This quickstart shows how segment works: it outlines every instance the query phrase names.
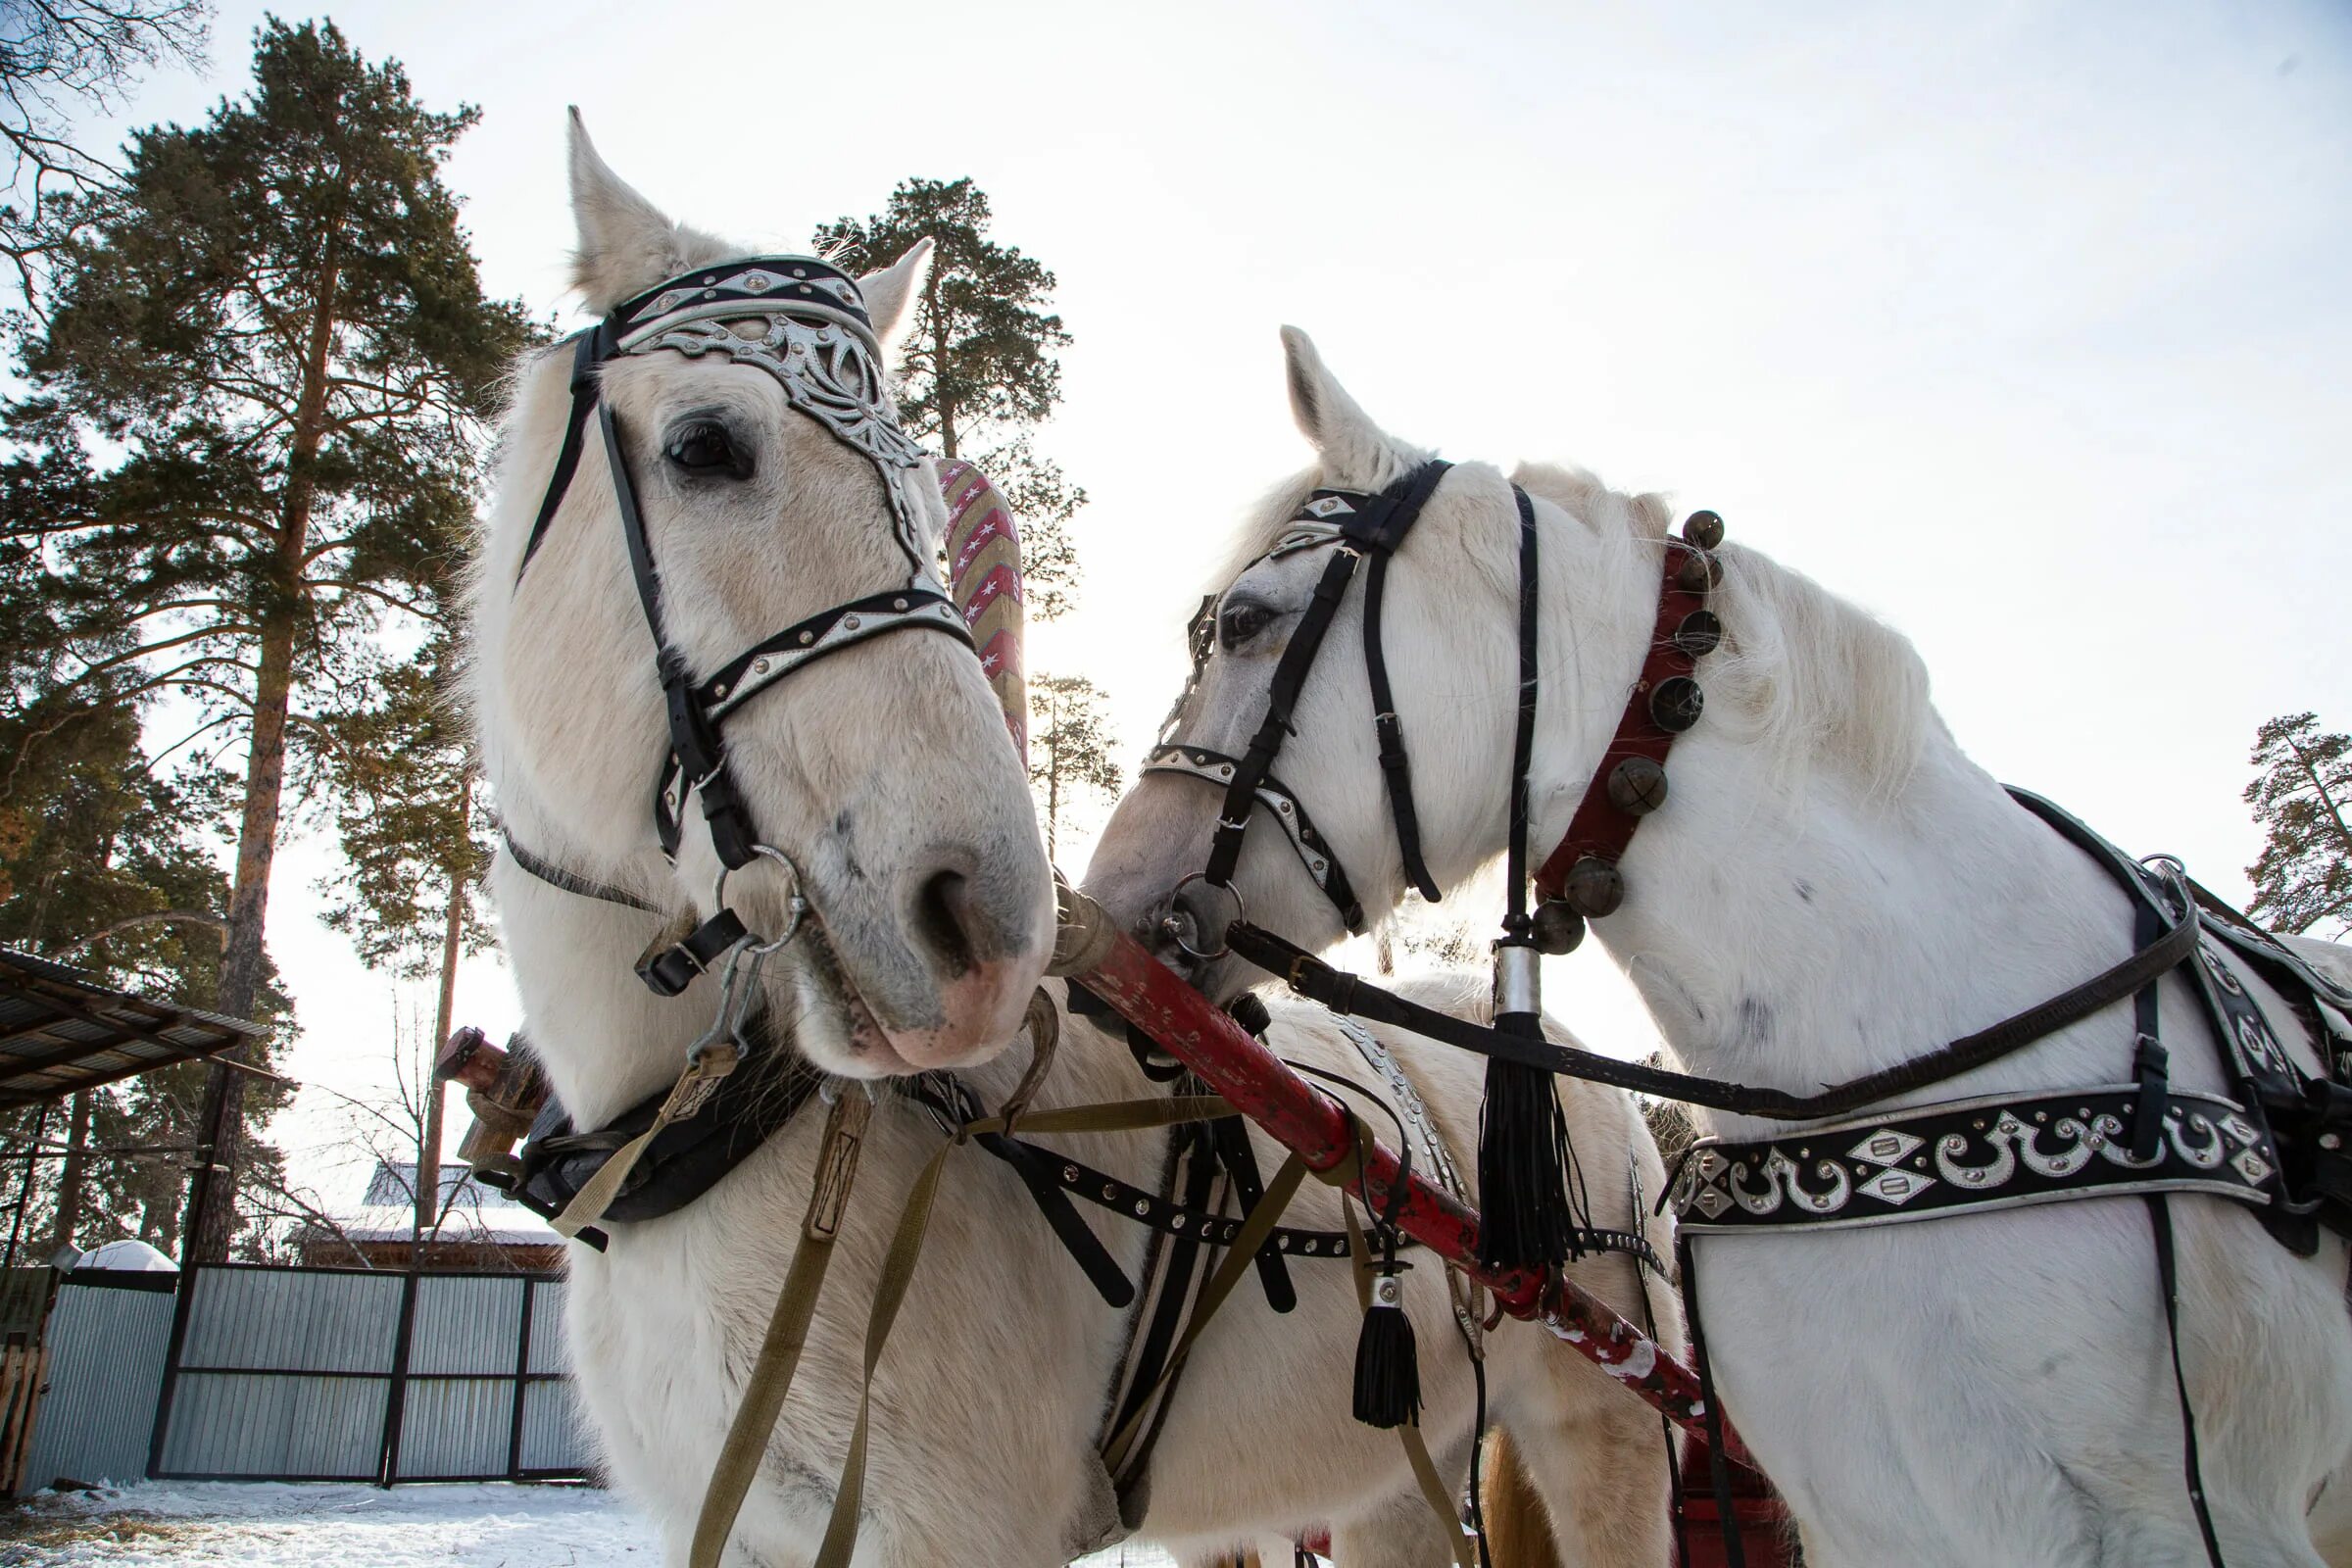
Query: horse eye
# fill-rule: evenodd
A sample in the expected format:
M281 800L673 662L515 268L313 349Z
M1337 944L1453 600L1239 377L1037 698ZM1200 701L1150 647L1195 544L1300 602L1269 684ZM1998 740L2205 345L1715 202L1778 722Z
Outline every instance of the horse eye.
M1236 651L1262 630L1275 618L1273 610L1263 604L1246 602L1226 607L1219 619L1219 633L1223 646L1229 651Z
M703 421L687 425L674 432L665 450L666 458L680 469L696 473L729 472L738 479L750 476L752 466L747 459L738 455L725 428L714 422Z

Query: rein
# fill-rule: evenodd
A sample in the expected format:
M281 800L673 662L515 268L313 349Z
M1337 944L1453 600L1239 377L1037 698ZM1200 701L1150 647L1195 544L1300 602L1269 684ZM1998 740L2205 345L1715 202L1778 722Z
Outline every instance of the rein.
M1801 1121L1840 1116L1989 1064L2124 1000L2195 956L2201 927L2195 908L2185 898L2156 938L2120 962L2061 994L1897 1064L1804 1095L1644 1066L1575 1048L1526 1039L1427 1008L1328 964L1274 933L1244 922L1229 928L1226 939L1236 954L1285 980L1292 990L1339 1012L1389 1023L1451 1046L1565 1076L1739 1114ZM2012 788L2012 797L2081 848L2096 839L2088 827L2042 798Z

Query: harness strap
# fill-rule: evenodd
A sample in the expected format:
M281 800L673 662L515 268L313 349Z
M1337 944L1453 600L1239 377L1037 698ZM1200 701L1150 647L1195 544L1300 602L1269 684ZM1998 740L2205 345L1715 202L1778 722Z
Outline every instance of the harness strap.
M517 582L540 547L568 488L582 451L587 420L596 400L595 368L612 350L612 327L609 320L576 335L570 384L571 402L557 463L530 530L516 573Z
M688 1559L691 1568L718 1568L743 1501L790 1390L856 1170L866 1111L843 1112L843 1105L867 1105L863 1094L843 1093L825 1132L808 1221L703 1501ZM872 1379L917 1264L946 1162L962 1142L1006 1132L1002 1115L966 1120L927 1162L911 1187L880 1272L868 1320L858 1407L825 1538L815 1560L818 1568L848 1568L861 1506ZM1217 1097L1178 1097L1166 1100L1113 1102L1023 1113L1022 1128L1042 1132L1133 1131L1234 1115L1231 1106ZM1169 1382L1200 1324L1223 1298L1248 1263L1306 1169L1294 1155L1268 1189L1270 1194L1202 1296L1203 1307L1160 1381Z
M1171 1383L1183 1367L1200 1335L1249 1268L1305 1176L1307 1167L1296 1152L1290 1153L1269 1184L1264 1198L1247 1218L1243 1230L1200 1291L1194 1313L1153 1385L1154 1391ZM1140 1409L1110 1437L1103 1460L1115 1473L1138 1437L1145 1411Z
M1234 922L1224 937L1234 953L1282 979L1296 992L1336 1010L1395 1025L1456 1048L1584 1080L1724 1110L1788 1120L1810 1120L1838 1115L1985 1065L2118 1003L2189 958L2196 949L2199 926L2193 905L2167 922L2162 935L2093 978L1989 1027L1882 1070L1806 1095L1651 1068L1473 1023L1414 1003L1324 962L1282 937L1245 921Z
M2168 1200L2164 1194L2146 1195L2154 1239L2158 1281L2165 1311L2169 1346L2182 1431L2184 1480L2210 1568L2225 1568L2201 1475L2201 1464L2194 1415L2183 1373L2180 1346L2178 1285L2175 1241Z
M2181 1427L2184 1482L2210 1568L2225 1568L2202 1482L2200 1455L2192 1403L2186 1387L2180 1347L2178 1278L2175 1238L2168 1196L2162 1192L2145 1195L2152 1229L2158 1285L2164 1307L2168 1344ZM2141 1092L2134 1134L2134 1152L2152 1155L2161 1133L2166 1094L2166 1052L2160 1040L2160 988L2153 982L2134 995L2135 1054ZM2141 943L2148 941L2162 918L2152 900L2135 900L2135 930ZM2194 916L2195 904L2183 888L2181 902Z
M1427 902L1442 902L1443 894L1426 863L1411 783L1409 762L1389 678L1382 628L1386 576L1393 553L1433 494L1451 465L1434 461L1421 466L1409 477L1395 512L1383 519L1385 544L1373 551L1366 581L1363 625L1364 654L1379 748L1379 759L1389 795L1404 874Z
M535 855L502 827L500 840L518 867L536 879L566 893L658 915L666 915L668 911L654 903L612 885L594 880L566 870Z
M1290 728L1291 714L1323 638L1361 558L1358 551L1343 546L1326 565L1272 676L1266 713L1228 787L1203 876L1211 886L1230 887L1238 862L1256 791Z
M1713 1383L1710 1358L1706 1348L1692 1238L1678 1228L1676 1248L1693 1365L1699 1381L1703 1424L1712 1492L1716 1500L1725 1568L1746 1568L1720 1398Z
M1259 778L1254 793L1256 804L1268 809L1311 878L1333 906L1348 932L1361 933L1365 924L1362 906L1339 858L1298 797L1269 770ZM1177 774L1201 780L1223 791L1242 765L1241 760L1209 749L1185 743L1156 745L1138 772Z
M690 1568L716 1568L798 1369L856 1172L871 1103L861 1092L846 1091L832 1104L818 1157L817 1172L801 1234L763 1338L706 1490L689 1549ZM924 1174L935 1175L937 1161Z

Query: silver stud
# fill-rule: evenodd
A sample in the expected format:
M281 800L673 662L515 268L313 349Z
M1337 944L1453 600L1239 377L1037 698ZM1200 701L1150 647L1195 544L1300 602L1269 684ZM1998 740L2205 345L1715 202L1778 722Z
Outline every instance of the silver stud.
M728 688L724 685L713 686L713 697L716 699L723 699L727 694Z
M861 623L859 617L853 615L845 618L844 625L845 629L854 630L858 629Z
M894 609L902 612L907 609L908 601L903 597L894 599L893 604Z
M815 634L811 631L804 630L799 637L800 643L805 646L812 644Z
M753 673L764 674L770 667L769 660L763 658L755 661L752 666Z
M1139 1217L1148 1216L1150 1209L1149 1200L1140 1199L1133 1203L1134 1211Z
M1080 1177L1080 1168L1074 1164L1063 1167L1063 1180L1068 1183L1075 1183Z

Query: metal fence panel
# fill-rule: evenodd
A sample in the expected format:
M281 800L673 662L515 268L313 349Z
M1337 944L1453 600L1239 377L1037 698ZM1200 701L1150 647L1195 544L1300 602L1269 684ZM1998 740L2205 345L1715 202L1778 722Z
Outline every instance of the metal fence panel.
M525 1282L521 1277L419 1274L409 1348L408 1373L413 1377L448 1374L486 1374L512 1377L516 1370Z
M169 1356L152 1474L167 1479L469 1480L576 1475L585 1471L586 1444L573 1416L562 1337L563 1283L537 1276L434 1274L207 1265L186 1284L176 1353Z
M412 1377L406 1388L396 1480L469 1480L508 1475L515 1383L477 1378L444 1379Z
M190 1371L180 1373L157 1474L176 1478L372 1481L378 1478L389 1380L385 1377L315 1377L263 1373Z
M568 1282L561 1279L544 1279L535 1282L532 1289L529 1327L529 1359L526 1370L533 1374L569 1375L565 1316Z
M202 1266L195 1271L195 1297L180 1353L181 1366L277 1371L388 1373L393 1369L405 1278L395 1273Z
M591 1467L593 1448L577 1410L575 1391L567 1380L531 1381L523 1386L523 1416L516 1467L524 1475L563 1475L586 1473Z
M145 1474L156 1404L163 1383L174 1299L172 1291L69 1278L61 1287L46 1329L52 1359L24 1474L27 1489L45 1487L61 1477L91 1483L135 1481Z

